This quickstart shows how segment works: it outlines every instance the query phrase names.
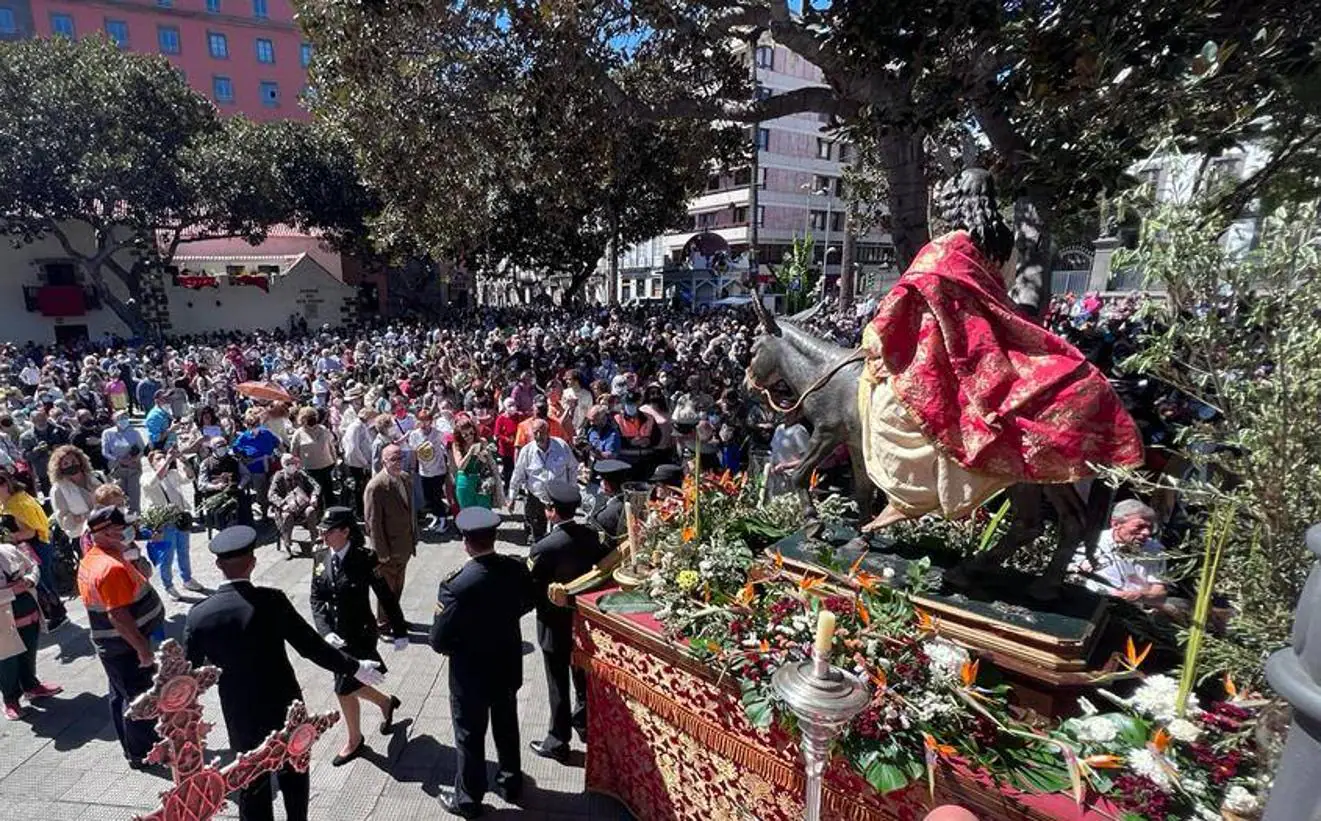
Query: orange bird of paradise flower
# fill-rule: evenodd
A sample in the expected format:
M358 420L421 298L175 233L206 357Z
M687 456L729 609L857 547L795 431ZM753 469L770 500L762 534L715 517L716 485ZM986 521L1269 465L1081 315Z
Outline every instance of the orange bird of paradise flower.
M880 582L879 577L866 571L861 571L853 578L858 587L869 592L876 592Z
M736 596L737 603L745 607L749 606L755 598L755 584L750 581L741 588Z
M970 660L961 666L960 674L962 682L965 688L972 688L977 679L979 668L979 660Z
M919 608L915 610L917 619L917 624L919 631L936 633L937 627L937 620L924 610Z
M1128 636L1126 640L1125 649L1125 656L1122 661L1129 670L1136 671L1145 660L1152 649L1152 643L1148 642L1144 648L1139 652L1136 648L1132 636Z
M821 586L824 581L824 577L807 575L798 581L798 589L804 593L809 592Z

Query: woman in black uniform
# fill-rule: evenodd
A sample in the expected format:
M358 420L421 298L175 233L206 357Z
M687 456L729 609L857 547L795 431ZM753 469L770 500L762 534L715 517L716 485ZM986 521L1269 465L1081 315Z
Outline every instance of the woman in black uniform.
M325 550L314 567L310 598L316 628L329 643L357 659L381 661L377 646L379 634L367 591L373 591L388 616L396 652L408 646L407 625L396 597L377 571L378 558L365 545L365 537L350 508L332 507L326 510L318 527ZM360 727L360 698L373 703L382 710L381 734L393 732L393 715L401 702L397 697L386 695L373 687L363 685L352 676L336 675L334 687L348 730L346 745L332 761L336 767L355 759L366 745Z

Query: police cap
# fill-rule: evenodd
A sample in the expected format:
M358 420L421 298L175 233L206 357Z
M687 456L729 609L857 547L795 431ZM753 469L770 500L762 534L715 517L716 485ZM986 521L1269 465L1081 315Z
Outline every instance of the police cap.
M499 515L489 509L482 507L468 507L461 509L455 519L455 523L460 532L466 534L476 534L497 529L501 521Z
M631 470L631 466L625 462L619 460L609 459L597 461L594 466L595 471L602 477L614 479L623 475Z
M563 481L554 481L547 484L547 494L554 505L561 506L577 505L581 504L581 494L576 484Z
M650 481L653 483L677 487L681 485L683 480L683 472L681 467L674 465L658 465L653 472Z
M254 551L257 539L257 533L254 528L244 525L235 525L224 529L211 539L208 549L219 558L235 558Z
M319 530L324 531L353 526L357 522L352 509L341 506L334 506L326 509L318 525Z

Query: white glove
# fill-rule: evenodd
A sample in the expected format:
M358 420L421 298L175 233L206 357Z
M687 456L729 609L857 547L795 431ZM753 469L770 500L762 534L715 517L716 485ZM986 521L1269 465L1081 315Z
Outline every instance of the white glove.
M393 648L395 652L399 652L405 650L409 643L409 639L406 637L398 637L393 640Z
M337 649L343 648L347 643L335 633L331 632L325 636L325 640L333 647Z
M384 675L380 670L378 662L368 661L360 661L358 670L355 674L355 679L365 686L375 686L384 682Z

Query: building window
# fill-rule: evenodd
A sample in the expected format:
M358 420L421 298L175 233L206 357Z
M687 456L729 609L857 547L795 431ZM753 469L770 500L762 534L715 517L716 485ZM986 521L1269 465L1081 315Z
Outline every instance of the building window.
M75 26L74 21L71 15L63 13L52 13L50 17L51 31L54 36L62 36L71 39L75 39Z
M812 230L822 231L826 230L827 218L827 211L812 210L810 213L810 223Z
M746 167L735 170L733 174L733 184L736 186L745 186L749 184L751 180L751 169Z
M772 92L770 88L762 85L758 85L755 90L755 99L759 101L765 100L772 96Z
M270 64L275 62L274 48L271 40L263 38L259 38L255 40L256 57L258 62Z
M713 226L715 222L715 212L708 212L696 215L696 223L698 228L707 228Z
M758 167L758 176L757 187L764 190L767 186L768 173L768 169L764 167Z
M279 103L279 94L278 83L269 81L264 81L260 83L260 96L262 104L267 107L278 107Z
M661 297L662 282L658 279L652 279L650 282L650 294L652 298L657 298Z
M717 174L713 174L708 176L706 184L706 191L710 192L720 190L720 176Z
M18 32L16 18L13 9L6 6L0 6L0 34L15 34Z
M835 192L834 179L828 176L820 175L814 176L814 191L820 191L833 196Z
M268 0L253 0L253 16L258 19L268 19Z
M839 152L838 157L840 162L848 162L853 159L855 150L851 144L845 143L841 143L839 146Z
M105 31L110 40L114 42L120 49L127 49L129 42L129 36L128 25L124 20L105 20Z
M216 14L221 12L221 0L206 0L206 8L208 13Z
M179 29L174 26L158 26L158 44L160 52L167 55L178 55L180 52L180 38Z
M774 47L770 46L759 46L756 50L756 65L761 68L774 69Z
M829 139L817 138L817 158L827 160L831 159L832 153L832 143Z
M227 35L217 32L208 32L208 45L210 56L216 59L228 59L228 54Z
M632 287L630 282L624 282L621 286L621 302L627 302L631 300L632 296Z
M759 206L757 208L757 219L756 221L758 226L765 226L765 219L766 211L765 206Z
M759 128L757 134L757 145L760 150L769 150L770 130L765 128Z
M831 212L830 224L831 223L830 230L834 232L843 232L845 214L839 211Z
M747 206L736 206L733 211L733 220L735 224L746 223L748 219L748 210Z
M313 53L313 45L305 42L300 45L300 63L301 67L306 68L310 65Z
M234 94L232 81L229 77L219 76L213 77L213 95L217 102L230 103L234 102Z

